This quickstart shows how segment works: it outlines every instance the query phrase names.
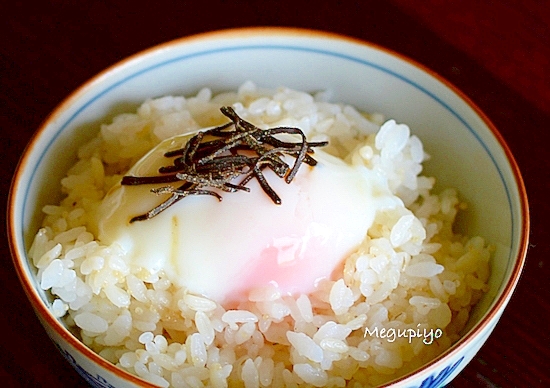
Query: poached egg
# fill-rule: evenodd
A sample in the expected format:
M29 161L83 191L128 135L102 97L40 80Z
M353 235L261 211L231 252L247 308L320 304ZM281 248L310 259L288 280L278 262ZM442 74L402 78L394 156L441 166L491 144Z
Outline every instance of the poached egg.
M124 251L131 265L141 267L153 273L163 272L173 284L221 303L233 303L246 300L251 290L273 285L282 294L312 293L322 279L333 279L347 257L358 248L365 238L378 210L396 206L400 200L392 194L383 178L363 165L352 165L317 148L312 156L319 162L316 166L302 165L291 183L287 183L266 168L264 176L283 202L279 205L274 204L254 178L247 185L251 191L219 192L223 200L207 195L185 197L153 218L129 223L133 217L147 212L168 198L169 194L154 194L149 190L166 184L129 186L117 184L108 192L99 209L96 220L99 240L107 244L118 244ZM188 139L190 135L180 135L162 142L131 168L127 175L142 176L157 176L159 167L166 165L165 152L181 147Z

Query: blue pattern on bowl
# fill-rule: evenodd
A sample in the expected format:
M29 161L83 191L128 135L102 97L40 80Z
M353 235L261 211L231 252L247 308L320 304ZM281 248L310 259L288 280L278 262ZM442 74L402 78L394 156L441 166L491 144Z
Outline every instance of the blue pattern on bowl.
M437 376L432 375L424 380L421 385L416 388L439 388L445 386L445 381L457 368L462 361L463 361L464 357L461 357L457 362L444 368Z
M71 354L67 351L58 346L57 347L61 353L65 358L73 367L79 374L91 387L98 388L116 388L116 387L107 382L104 378L97 374L94 376L84 369L78 363Z

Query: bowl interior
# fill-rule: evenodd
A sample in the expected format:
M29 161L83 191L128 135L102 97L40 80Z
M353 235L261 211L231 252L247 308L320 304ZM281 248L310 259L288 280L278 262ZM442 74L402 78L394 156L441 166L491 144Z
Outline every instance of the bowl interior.
M32 143L22 161L12 195L12 227L15 248L20 258L24 258L42 218L40 210L45 204L54 203L60 198L59 181L74 160L77 147L97 133L99 123L107 121L116 114L135 109L144 99L170 94L191 95L206 86L217 92L235 89L248 79L263 87L285 86L311 92L327 90L332 93L331 101L349 103L366 112L378 112L409 125L413 133L419 136L431 158L425 165L426 174L438 177L438 187L457 187L461 198L470 205L461 220L460 227L465 234L483 236L497 248L493 260L489 292L476 307L468 329L473 327L498 301L498 296L508 287L511 278L518 275L518 258L524 249L526 229L524 195L518 182L519 175L501 138L487 119L455 90L437 77L395 54L350 39L300 31L284 31L258 30L221 33L183 39L160 46L128 60L93 79L78 90L53 113ZM27 263L23 263L31 282L33 272Z

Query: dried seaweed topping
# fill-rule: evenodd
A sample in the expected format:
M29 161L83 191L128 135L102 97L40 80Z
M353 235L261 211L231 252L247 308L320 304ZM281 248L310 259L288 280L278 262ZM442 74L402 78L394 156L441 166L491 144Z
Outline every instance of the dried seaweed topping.
M318 164L312 156L314 147L326 146L327 142L308 142L302 130L294 127L277 127L269 129L261 129L239 117L232 107L221 107L221 112L231 120L226 124L197 133L181 148L166 152L163 157L172 158L172 164L160 168L157 176L124 176L121 185L170 184L159 188L151 189L154 194L170 194L169 198L148 212L132 218L130 222L151 219L186 196L193 195L211 195L221 201L223 196L211 189L217 189L224 192L249 191L248 182L255 177L263 190L275 204L281 204L281 199L269 184L262 171L268 168L287 183L291 183L303 163L312 166ZM301 140L297 142L283 141L274 136L281 134L295 135ZM284 155L294 157L294 162L291 167L284 159Z

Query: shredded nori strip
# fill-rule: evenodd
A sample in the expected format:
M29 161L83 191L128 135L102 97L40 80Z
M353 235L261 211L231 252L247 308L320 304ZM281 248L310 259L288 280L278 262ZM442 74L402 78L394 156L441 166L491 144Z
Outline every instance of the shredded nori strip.
M225 192L250 191L246 184L255 177L263 190L275 204L282 204L281 199L269 184L263 173L264 168L269 168L280 178L284 178L286 183L291 183L303 162L314 167L318 162L311 156L314 147L326 146L327 142L308 142L302 130L294 127L278 127L264 130L240 118L231 107L223 106L220 111L232 121L223 125L200 132L190 138L183 148L169 151L163 155L167 158L174 158L171 165L160 167L158 176L123 176L121 185L138 185L183 182L178 188L170 185L150 190L155 194L170 194L169 198L148 212L132 218L130 222L151 219L180 200L190 195L211 195L221 201L222 197L210 188L215 188ZM297 135L301 140L295 143L280 140L274 136L280 134ZM286 155L296 158L291 168L282 158ZM235 178L243 177L239 183L234 183Z

